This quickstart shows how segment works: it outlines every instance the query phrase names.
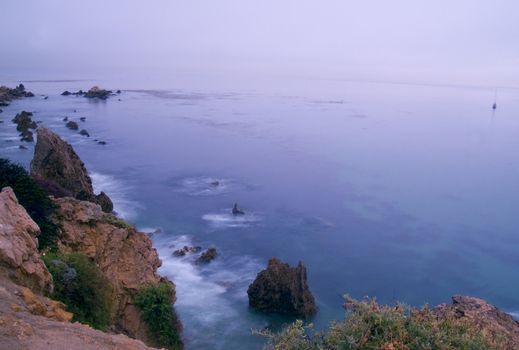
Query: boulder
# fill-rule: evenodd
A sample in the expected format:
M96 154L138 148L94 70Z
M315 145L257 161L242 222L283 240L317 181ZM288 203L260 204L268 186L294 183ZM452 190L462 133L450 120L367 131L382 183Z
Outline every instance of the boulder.
M30 112L22 111L15 116L12 120L13 123L17 124L17 129L20 133L21 141L28 142L34 142L33 133L30 129L37 129L37 123L32 120L32 113Z
M90 135L86 129L83 129L78 133L83 136L90 137Z
M104 210L113 211L113 206L110 200L106 194L95 195L93 189L91 180L83 163L73 149L72 146L64 141L57 135L48 129L41 127L38 131L38 136L33 159L31 162L31 176L49 191L49 193L57 197L63 197L68 196L100 204Z
M23 207L19 204L14 192L10 187L5 187L0 193L0 273L8 277L12 280L39 292L51 292L53 287L52 277L44 264L40 258L40 254L37 248L38 244L37 237L40 231L39 227L31 218Z
M317 310L314 298L311 293L307 284L307 276L306 269L302 262L299 262L298 266L294 268L276 258L271 258L268 263L268 267L259 273L253 283L249 286L247 291L250 307L263 312L277 313L301 317L307 317L313 315Z
M5 86L0 86L0 106L8 106L11 101L17 99L24 97L32 97L35 95L31 92L26 91L24 85L20 83L17 87L12 89Z
M202 248L199 246L184 246L183 248L175 250L173 253L173 256L180 257L187 255L189 253L195 253L200 252Z
M113 211L113 202L105 192L101 192L100 194L96 196L96 203L100 205L102 210L105 212L109 213Z
M78 124L76 122L72 121L68 121L65 126L71 130L78 130L79 128Z
M215 259L217 256L217 252L215 248L209 248L198 257L196 261L198 263L208 263Z

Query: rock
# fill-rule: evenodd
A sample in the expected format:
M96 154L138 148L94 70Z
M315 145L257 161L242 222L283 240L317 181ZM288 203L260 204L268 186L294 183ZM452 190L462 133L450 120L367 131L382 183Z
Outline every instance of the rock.
M85 122L86 121L86 117L80 117L80 121Z
M193 247L188 246L184 246L183 248L176 250L173 252L173 256L180 257L184 256L188 253L195 253L200 252L202 248L199 246L191 246Z
M45 128L38 129L38 136L33 159L31 162L31 176L50 192L49 193L57 197L69 196L99 204L106 210L113 211L113 206L107 195L103 193L97 196L94 193L91 180L84 165L71 146L50 130Z
M211 184L210 185L213 187L217 187L221 184L220 183L219 181L213 181L209 183Z
M108 143L104 141L98 141L97 143L100 145L105 145Z
M46 100L50 97L46 96L45 95L44 100Z
M314 298L308 287L306 269L302 262L299 262L298 266L294 268L276 258L271 258L268 263L268 267L259 273L253 283L249 286L247 291L250 307L265 312L277 313L291 315L301 317L307 317L312 315L317 311Z
M0 193L0 274L8 277L14 281L20 284L41 292L50 292L53 288L52 278L45 265L40 258L40 254L37 248L38 243L36 238L40 231L39 227L30 217L25 210L19 203L12 189L6 186Z
M506 344L506 349L519 349L519 322L509 315L503 312L494 306L484 300L467 296L456 295L452 296L452 305L442 304L436 307L433 311L439 319L446 319L453 316L456 318L463 319L475 326L486 336L494 340L504 340Z
M19 145L19 149L27 150L28 148L27 147L23 145Z
M106 99L111 95L112 91L99 88L98 86L94 86L84 94L84 97L91 98L97 98L105 100Z
M113 296L115 328L116 330L145 341L149 341L145 325L141 319L140 312L133 304L133 297L141 288L150 284L155 284L165 280L158 275L157 270L161 263L149 237L145 233L139 232L134 228L112 214L104 213L99 206L89 202L81 201L71 198L57 198L53 200L58 208L54 219L61 227L58 236L57 246L62 253L79 252L93 259L96 264L103 273L112 283L114 291ZM172 302L176 299L173 293ZM171 283L173 292L175 289Z
M217 252L215 248L209 248L198 257L196 261L198 263L208 263L215 259L217 255Z
M69 121L68 120L68 117L64 117L63 120L65 122Z
M12 120L13 123L17 124L17 131L20 131L21 141L28 142L34 142L33 133L29 129L37 129L37 123L32 120L32 113L30 112L22 111L15 116Z
M12 89L9 88L5 86L0 86L0 106L8 106L10 101L24 97L32 97L35 95L31 92L26 91L24 86L23 84L19 84L16 88Z
M67 90L65 91L60 95L65 96L67 96L72 95L70 94L72 93Z
M32 142L34 141L33 132L29 131L30 130L25 130L24 132L23 130L21 134L20 132L21 140L21 141L26 142Z
M101 192L100 194L96 196L96 203L99 204L104 212L111 213L113 210L113 202L105 192Z
M232 214L236 216L237 215L243 215L246 213L243 210L239 209L237 203L235 203L232 210Z
M116 93L119 94L121 93L121 90L117 90Z
M90 135L87 130L83 129L78 133L83 136L90 137Z
M79 128L78 124L76 122L72 121L68 121L65 126L71 130L78 130Z

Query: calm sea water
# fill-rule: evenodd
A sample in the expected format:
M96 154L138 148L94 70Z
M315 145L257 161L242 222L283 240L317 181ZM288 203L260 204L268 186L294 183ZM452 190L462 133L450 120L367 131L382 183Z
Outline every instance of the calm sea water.
M294 264L303 259L308 269L309 284L320 309L313 321L318 329L343 316L342 295L346 293L358 298L371 295L388 304L397 299L413 305L445 303L456 293L480 296L509 312L519 311L519 251L519 90L499 89L497 112L491 111L495 91L490 88L437 86L312 80L270 82L254 89L213 85L172 83L160 84L86 81L29 81L24 84L38 96L15 102L0 114L0 155L28 166L34 149L21 150L11 118L22 109L34 112L34 119L54 130L73 145L91 173L97 191L104 190L114 199L116 211L143 231L154 232L153 241L164 263L160 270L177 284L177 310L182 320L188 349L260 349L265 340L251 334L251 328L275 327L290 320L256 313L248 309L246 288L272 255ZM219 253L218 259L206 266L193 265L192 258L173 258L171 252L184 245L215 246ZM101 101L59 96L63 90L86 89L95 84L124 90L120 96ZM66 129L62 120L66 115L91 133L90 139ZM235 220L229 211L236 200L248 215ZM105 147L94 143L94 139L106 141ZM15 80L2 82L14 86ZM221 186L210 186L216 180Z

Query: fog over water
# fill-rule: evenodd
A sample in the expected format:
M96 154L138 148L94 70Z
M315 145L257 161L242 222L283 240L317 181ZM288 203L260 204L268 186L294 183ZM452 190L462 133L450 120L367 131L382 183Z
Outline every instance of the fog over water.
M0 78L13 75L18 79L55 78L104 78L108 76L117 79L131 76L143 83L158 77L179 78L179 74L202 74L214 84L228 84L230 80L244 80L250 85L252 77L301 77L319 79L352 79L494 86L518 86L519 72L519 54L517 17L519 2L511 0L484 1L480 0L440 1L428 2L408 0L386 1L351 1L265 0L175 1L167 0L145 1L112 1L22 0L3 2L0 17L1 44L0 57Z

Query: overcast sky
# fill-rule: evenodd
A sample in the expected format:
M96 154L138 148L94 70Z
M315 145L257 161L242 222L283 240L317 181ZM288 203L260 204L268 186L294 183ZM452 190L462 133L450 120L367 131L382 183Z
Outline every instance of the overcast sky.
M112 70L123 72L127 70L212 73L281 75L332 78L384 80L519 86L519 1L515 0L321 0L317 1L299 0L123 0L2 0L0 16L0 73L25 71L59 74L100 73Z

